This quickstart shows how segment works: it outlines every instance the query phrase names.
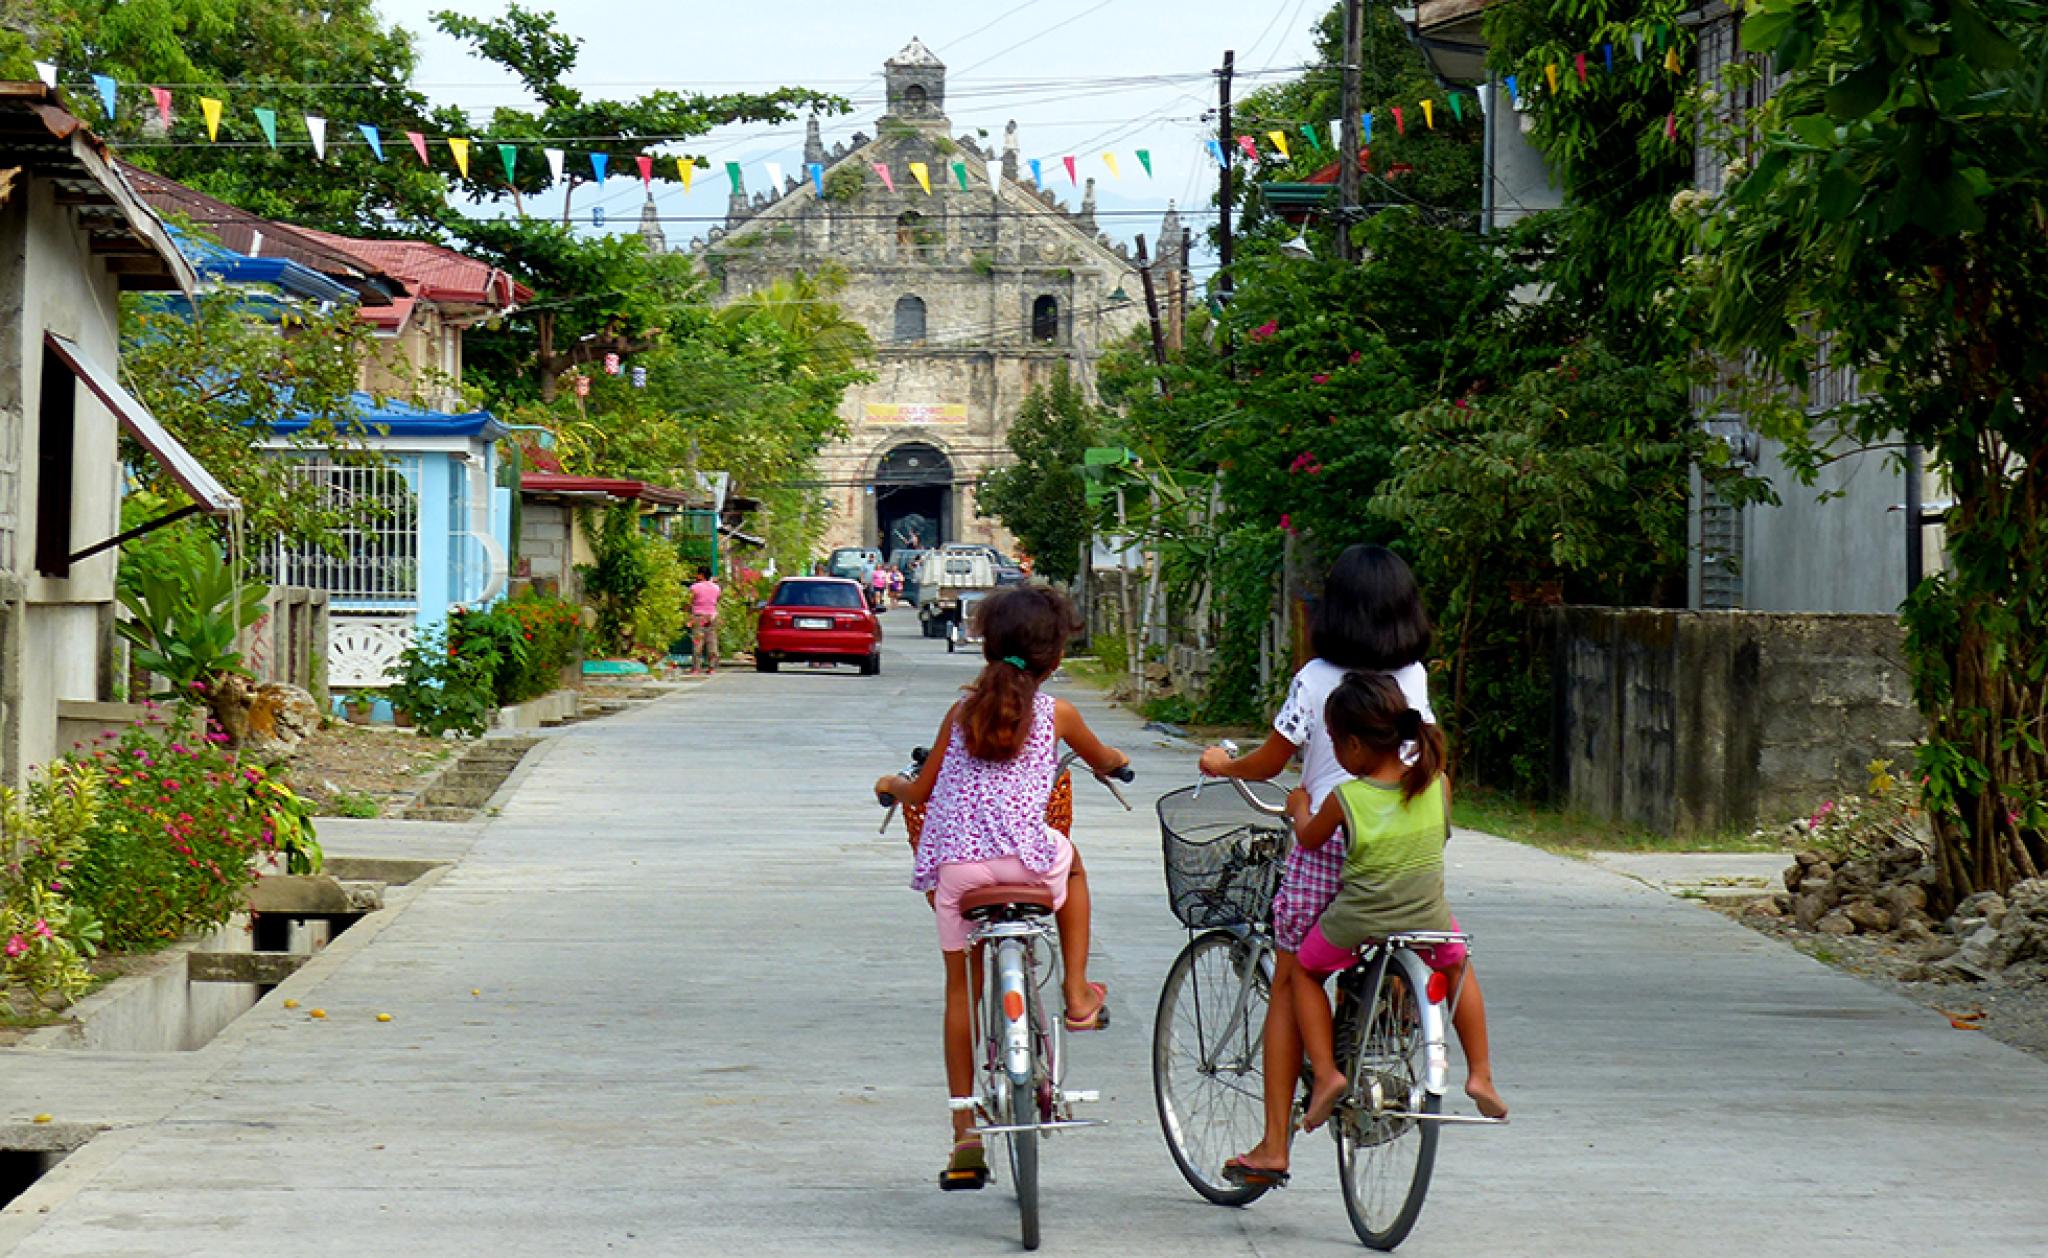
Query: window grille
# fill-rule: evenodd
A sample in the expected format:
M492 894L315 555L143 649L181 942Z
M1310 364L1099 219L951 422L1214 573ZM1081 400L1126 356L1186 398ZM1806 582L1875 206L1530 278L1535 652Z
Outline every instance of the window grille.
M405 458L384 466L348 466L316 461L298 462L296 472L319 486L325 508L350 512L356 523L336 531L339 549L335 554L319 546L278 543L266 557L265 578L274 585L303 586L327 591L336 609L409 611L417 607L420 511L417 490L420 467L418 458Z

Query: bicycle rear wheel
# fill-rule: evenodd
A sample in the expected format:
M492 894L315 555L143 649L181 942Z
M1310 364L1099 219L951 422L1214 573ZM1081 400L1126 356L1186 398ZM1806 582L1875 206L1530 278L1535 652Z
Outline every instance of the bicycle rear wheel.
M1391 957L1376 998L1368 1011L1362 998L1351 1005L1365 1024L1356 1030L1357 1055L1345 1067L1353 1087L1332 1123L1336 1139L1339 1175L1348 1216L1362 1244L1378 1250L1392 1250L1406 1238L1419 1216L1432 1174L1438 1136L1438 1124L1408 1115L1440 1112L1441 1099L1424 1089L1426 1066L1422 1003L1426 998Z
M1267 1187L1232 1183L1221 1174L1224 1161L1254 1146L1264 1134L1262 1041L1271 973L1269 952L1249 975L1250 991L1245 991L1248 967L1259 951L1227 930L1211 930L1192 940L1174 961L1162 990L1155 1023L1153 1050L1153 1078L1158 1112L1168 1147L1181 1174L1198 1194L1219 1205L1243 1206L1263 1195Z
M1030 1127L1044 1121L1042 1100L1048 1094L1044 1084L1050 1064L1045 1050L1043 1008L1036 982L1027 982L1025 989L1025 1016L1032 1027L1030 1068L1024 1083L1011 1078L1005 1124L1015 1127ZM1024 1129L1007 1135L1012 1180L1019 1204L1022 1248L1036 1251L1040 1243L1038 1160L1040 1132Z

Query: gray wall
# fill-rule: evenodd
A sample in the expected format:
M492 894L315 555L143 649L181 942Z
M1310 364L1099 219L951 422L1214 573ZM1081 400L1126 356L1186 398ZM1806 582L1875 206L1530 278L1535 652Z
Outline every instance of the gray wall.
M1497 82L1492 89L1497 106L1486 113L1492 171L1489 230L1505 230L1534 213L1561 207L1563 200L1562 188L1554 182L1540 153L1531 145L1523 128L1529 116L1510 107L1497 107L1508 99L1505 86Z
M1906 591L1905 520L1903 512L1890 509L1904 504L1905 481L1900 471L1880 453L1855 454L1826 468L1813 488L1798 484L1780 462L1777 443L1763 441L1756 471L1774 484L1782 505L1749 507L1744 522L1743 607L1757 611L1896 613ZM1840 495L1818 500L1820 494Z
M1882 757L1903 765L1923 732L1902 663L1902 630L1890 616L1782 614L1570 607L1541 612L1555 660L1554 786L1570 809L1668 834L1706 833L1778 823L1811 811L1827 798L1865 789L1868 762Z

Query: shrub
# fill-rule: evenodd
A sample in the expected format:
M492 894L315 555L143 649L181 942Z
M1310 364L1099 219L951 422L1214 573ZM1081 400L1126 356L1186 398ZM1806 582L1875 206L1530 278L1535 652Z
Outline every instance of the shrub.
M561 670L581 659L584 633L580 606L568 600L529 590L501 604L495 610L516 620L524 635L526 663L509 688L500 687L501 702L518 702L547 693L559 686Z
M665 657L688 627L687 594L683 565L674 547L660 539L644 537L647 581L631 612L631 635L636 654L648 658Z
M189 709L179 708L174 721L138 724L90 753L90 763L70 770L96 770L102 784L100 799L65 881L69 898L99 921L107 946L125 950L147 950L222 924L244 907L260 863L291 872L314 872L321 861L307 806L264 767L227 749L221 733L192 738Z
M93 767L60 760L31 780L24 794L0 788L0 844L5 858L0 877L0 979L25 987L40 1004L53 994L65 1003L83 993L93 981L86 962L102 939L101 925L90 910L70 902L69 879L101 807L101 776ZM0 992L0 1007L13 1008Z
M384 691L394 708L408 712L422 735L435 737L451 732L470 737L481 735L488 726L495 705L497 671L501 662L498 635L489 632L473 637L466 652L451 643L451 636L459 636L461 631L444 624L424 631L399 656L399 680Z

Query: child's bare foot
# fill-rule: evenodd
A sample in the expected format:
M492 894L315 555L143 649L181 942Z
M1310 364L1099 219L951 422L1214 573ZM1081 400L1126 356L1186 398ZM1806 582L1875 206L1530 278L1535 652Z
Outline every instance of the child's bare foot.
M1506 1119L1509 1109L1494 1087L1490 1076L1475 1075L1468 1078L1466 1093L1476 1104L1482 1116L1495 1119Z
M1302 1129L1305 1133L1314 1131L1326 1122L1348 1087L1348 1079L1340 1072L1333 1071L1326 1079L1319 1078L1311 1096L1302 1121Z

